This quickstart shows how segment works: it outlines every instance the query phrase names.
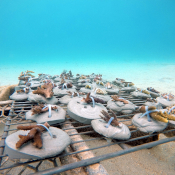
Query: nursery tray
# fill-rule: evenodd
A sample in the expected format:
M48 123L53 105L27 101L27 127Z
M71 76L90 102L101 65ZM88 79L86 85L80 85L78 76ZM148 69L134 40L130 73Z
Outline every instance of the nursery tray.
M108 174L100 163L100 161L123 155L143 149L147 149L167 142L174 141L175 137L172 137L150 142L149 143L141 144L136 146L128 147L128 144L134 141L138 141L142 139L148 139L155 136L160 133L148 134L130 139L126 141L122 141L112 140L112 142L106 142L106 144L99 146L92 147L88 148L88 142L98 140L104 139L104 137L99 135L92 129L91 125L85 125L78 122L72 119L66 114L66 120L64 123L60 123L54 126L62 129L69 134L70 137L77 136L77 138L71 141L71 146L67 147L63 153L56 156L43 159L35 160L28 160L20 159L10 160L4 150L5 146L5 140L8 135L16 131L16 126L24 124L34 124L35 122L25 120L25 113L31 109L34 104L28 101L24 102L18 102L12 101L11 108L6 118L4 126L4 131L1 137L0 148L0 173L3 174L48 174L52 174L66 172L67 174L71 173L72 168L78 172L82 171L86 174L96 174L102 172ZM107 154L106 155L104 151L101 156L93 156L91 150L98 150L98 149L112 146L113 145L118 145L123 149L116 152L112 152ZM129 94L120 91L120 96L124 97L128 99L138 106L139 106L146 102L143 100L133 98L129 96ZM131 121L131 117L135 114L134 114L116 116L122 119L121 122L126 122ZM175 130L175 129L170 129L160 132L163 133L167 133ZM82 139L81 135L88 135L88 139ZM131 131L131 133L137 132L137 129ZM67 106L60 105L66 110ZM3 113L0 111L1 117ZM89 156L85 156L88 154ZM93 165L97 167L93 167Z

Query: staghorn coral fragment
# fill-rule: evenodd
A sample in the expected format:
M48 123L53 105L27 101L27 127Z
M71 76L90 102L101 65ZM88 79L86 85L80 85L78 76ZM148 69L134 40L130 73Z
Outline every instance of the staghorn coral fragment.
M79 93L75 92L67 91L68 93L68 95L72 96L73 92L75 94L73 96L75 97L79 95L77 94L81 95L85 95L85 93L81 92L77 92Z
M43 95L47 98L51 98L52 97L54 93L53 92L53 87L52 83L48 83L50 84L45 84L40 87L42 88L38 87L36 91L35 89L33 92L33 94L39 94Z
M119 101L125 103L123 104L128 104L129 102L127 100L121 99L116 95L112 95L112 97L111 95L112 101Z
M145 99L149 102L152 102L157 103L157 100L153 98L149 98Z
M67 84L67 88L72 88L73 84L72 86L72 83L67 83L66 86Z
M41 105L35 106L32 108L32 115L39 114L41 113L47 112L49 109L48 107L44 108L46 106L42 104L40 104ZM57 110L57 107L56 106L51 107L51 110ZM43 108L44 108L44 109Z
M20 80L28 81L29 77L18 77L19 81Z
M19 135L20 140L16 143L16 148L20 148L23 144L28 142L29 141L34 139L34 141L33 145L39 148L42 148L42 144L41 133L46 130L44 127L39 125L24 126L20 125L22 126L17 126L17 129L22 130L29 130L31 131L27 134L29 135ZM46 122L45 124L44 122L44 126L46 126L48 128L51 126Z
M19 94L24 93L26 92L22 89L15 91Z
M111 125L118 126L120 126L120 124L117 119L117 117L113 111L111 109L110 111L112 114L114 118L111 123ZM106 117L104 117L100 115L101 118L108 123L108 121L109 121L111 117L106 111L102 110L101 113Z
M160 92L151 87L148 87L147 90L148 90L155 93L160 93Z
M91 103L92 101L92 99L90 97L90 93L88 93L86 98L83 98L82 101L87 103ZM103 104L106 102L104 100L91 96L93 97L95 102Z

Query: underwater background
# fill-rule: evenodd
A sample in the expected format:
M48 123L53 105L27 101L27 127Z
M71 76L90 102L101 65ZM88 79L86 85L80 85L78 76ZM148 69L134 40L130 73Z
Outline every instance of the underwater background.
M166 91L173 92L175 88L175 83L174 79L175 71L175 0L129 0L61 0L0 0L0 86L17 83L19 74L23 71L30 70L35 71L37 77L37 73L47 73L52 75L59 74L65 69L72 70L73 74L79 73L81 74L102 73L103 77L113 81L116 77L123 78L128 81L133 81L138 87L145 88L151 85L161 91Z

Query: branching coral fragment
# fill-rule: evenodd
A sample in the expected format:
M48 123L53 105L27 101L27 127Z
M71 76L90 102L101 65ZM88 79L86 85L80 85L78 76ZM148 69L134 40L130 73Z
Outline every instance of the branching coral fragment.
M35 89L33 92L33 94L39 94L43 95L47 98L51 98L52 97L54 93L53 92L53 87L52 83L48 83L50 84L45 84L40 87L42 88L38 87L36 91Z
M116 95L112 95L112 97L111 95L112 101L119 101L125 103L123 104L128 104L129 102L127 100L121 99Z
M81 100L87 103L91 103L92 101L92 99L90 97L90 93L88 93L86 98L84 98ZM93 97L95 102L103 104L105 103L105 101L101 99L91 96L92 97Z
M146 89L152 92L159 93L160 93L160 92L151 87L149 87Z
M46 112L50 109L48 107L45 107L45 105L44 104L39 104L38 106L35 106L32 108L32 115L38 114ZM51 110L57 110L57 107L56 106L51 107ZM45 108L44 107L45 107ZM44 108L44 109L43 108Z
M81 92L77 92L79 93L75 92L67 91L68 95L72 96L73 92L74 93L73 97L79 96L78 95L78 94L81 95L85 95L85 93Z
M120 124L117 119L117 117L113 111L111 109L110 111L112 114L114 118L111 123L111 124L115 126L119 126ZM101 113L106 117L104 117L100 115L101 118L108 123L108 121L109 121L111 117L106 111L102 110Z
M20 148L23 144L28 142L29 141L34 139L34 141L33 145L39 148L42 148L42 142L41 133L46 130L43 126L38 125L24 126L20 125L16 127L18 128L16 129L23 130L29 130L31 131L27 134L29 135L19 135L20 140L16 143L16 148ZM43 125L46 126L48 128L50 127L48 123L47 122Z

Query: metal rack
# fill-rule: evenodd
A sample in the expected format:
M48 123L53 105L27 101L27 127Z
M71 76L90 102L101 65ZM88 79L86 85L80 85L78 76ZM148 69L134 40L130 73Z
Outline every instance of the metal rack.
M32 124L36 123L32 121L26 121L24 118L26 112L31 109L34 104L28 101L24 102L17 102L13 101L5 124L4 131L3 135L1 136L0 149L0 173L4 174L8 174L16 172L15 174L28 174L32 173L37 174L51 174L67 172L71 170L77 168L81 168L76 171L83 171L83 173L87 173L96 174L98 170L102 174L108 174L100 163L100 161L119 156L133 152L143 149L150 148L167 142L174 141L175 137L158 140L157 137L159 133L147 134L138 135L134 137L135 133L139 133L136 128L132 129L131 119L134 114L126 115L117 115L120 121L128 123L127 124L129 128L130 126L132 135L130 139L126 141L113 140L109 143L106 141L104 145L94 147L90 148L86 145L89 141L105 139L106 138L98 134L92 129L91 125L85 125L78 122L72 119L66 114L66 120L64 123L60 123L54 126L62 129L70 135L72 141L70 147L66 148L64 152L56 156L43 159L35 160L9 160L8 155L4 152L5 144L5 140L7 136L11 133L17 131L16 126L24 124ZM102 148L109 147L113 145L119 145L123 150L106 154L101 155L95 157L90 151L95 150ZM136 99L131 97L126 93L120 92L120 96L124 97L128 99L134 103L139 106L145 102L144 100ZM130 148L126 145L138 142L145 140L143 144L137 145ZM168 128L160 133L167 133L175 131L175 128ZM81 135L88 135L91 139L82 139ZM72 159L76 162L65 162L65 160ZM96 170L92 165L96 164L97 163L98 167ZM85 158L83 154L87 154L91 156L86 158ZM67 106L60 105L66 110ZM83 144L84 149L79 149ZM150 143L149 138L153 138ZM73 137L78 137L74 140ZM48 168L46 165L49 163Z

